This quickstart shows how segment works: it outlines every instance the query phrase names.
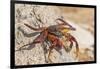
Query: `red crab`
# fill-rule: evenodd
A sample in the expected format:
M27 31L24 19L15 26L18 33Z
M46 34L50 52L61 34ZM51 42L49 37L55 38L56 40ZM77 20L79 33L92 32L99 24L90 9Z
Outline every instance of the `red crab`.
M46 42L47 44L48 42L52 45L50 47L49 45L49 49L48 52L49 50L48 58L52 63L52 60L50 58L51 52L52 50L57 48L58 51L63 48L67 51L67 52L71 50L73 45L73 42L75 42L76 48L76 56L78 56L79 48L77 40L69 33L67 32L69 31L73 30L72 31L76 30L76 29L62 19L58 18L57 20L56 18L57 24L58 25L52 25L48 27L35 28L30 26L31 25L25 24L24 25L35 31L41 32L40 33L40 35L35 38L32 43L28 44L25 45L21 47L21 48L25 46L34 44ZM64 44L63 45L63 40L58 39L62 37L60 36L63 36L67 39L65 40L70 42L70 46L69 47L71 48L68 49L67 50Z

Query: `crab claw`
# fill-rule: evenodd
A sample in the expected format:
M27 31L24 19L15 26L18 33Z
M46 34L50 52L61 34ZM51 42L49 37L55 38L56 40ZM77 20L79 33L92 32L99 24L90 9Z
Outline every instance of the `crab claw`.
M72 30L76 30L76 28L75 28L67 22L60 18L56 19L56 20L59 26L64 28L67 29Z
M66 49L65 45L64 48L66 51L67 52L71 51L71 50L73 46L73 41L75 43L76 51L76 57L78 57L79 50L79 46L77 41L76 38L71 35L72 34L67 33L67 34L62 32L63 36L64 36L68 39L65 40L70 41L70 45L69 48Z
M73 46L73 42L71 41L70 40L70 45L67 49L64 45L64 48L66 52L70 52L71 51Z

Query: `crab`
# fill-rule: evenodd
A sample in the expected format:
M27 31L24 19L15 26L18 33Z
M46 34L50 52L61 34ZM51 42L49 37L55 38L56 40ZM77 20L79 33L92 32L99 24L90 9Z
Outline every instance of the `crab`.
M57 25L52 25L48 27L45 27L35 28L29 25L24 23L24 25L37 32L39 32L39 35L33 40L34 41L30 43L25 45L20 48L21 49L26 46L31 45L31 46L39 43L44 43L44 42L48 44L49 42L50 47L49 45L48 53L49 51L48 55L48 59L51 63L52 61L50 58L52 50L55 49L61 54L63 54L59 51L63 48L64 48L66 52L71 51L72 47L74 46L73 43L75 43L76 51L76 56L78 56L79 48L78 42L77 42L76 38L69 33L69 31L75 31L76 29L68 23L62 19L60 18L59 18L57 19L56 20ZM63 40L59 39L63 37L62 36L64 36L66 40L66 42L69 41L70 42L68 50L66 47L63 43Z

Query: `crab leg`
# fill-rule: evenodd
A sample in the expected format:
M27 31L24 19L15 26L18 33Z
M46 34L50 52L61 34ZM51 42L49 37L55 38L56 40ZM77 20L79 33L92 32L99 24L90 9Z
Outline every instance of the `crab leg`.
M49 61L52 62L50 58L51 54L53 48L57 45L58 41L56 37L54 37L54 35L49 34L48 37L50 41L51 39L52 44L49 48L49 52L48 57Z
M56 47L60 49L62 48L63 44L58 38L58 37L55 36L51 34L48 35L49 40L53 43L52 44L49 49L49 51L48 58L50 62L52 62L50 58L52 50L53 49ZM60 52L59 52L60 54L62 53Z
M33 30L38 31L42 31L46 28L45 27L39 28L40 29L36 28L35 28L27 24L23 24Z
M76 57L77 57L79 52L79 48L77 40L71 35L69 36L71 36L70 40L74 42L75 42L76 48Z
M41 41L33 41L33 42L26 44L19 48L19 50L24 50L27 48L23 48L29 45L29 48L28 46L27 50L30 50L34 45L35 47L35 44L43 42Z
M50 62L52 62L50 58L52 50L53 50L54 46L53 44L51 47L50 45L49 51L48 58Z
M44 41L47 36L47 31L43 31L45 32L42 32L39 36L35 38L33 42L28 44L24 45L21 47L19 48L21 49L26 46L35 44L44 42ZM29 48L30 48L30 47L29 46Z
M30 37L35 36L40 33L39 31L37 32L29 33L29 34L26 32L20 27L18 27L18 30L22 32L25 37Z

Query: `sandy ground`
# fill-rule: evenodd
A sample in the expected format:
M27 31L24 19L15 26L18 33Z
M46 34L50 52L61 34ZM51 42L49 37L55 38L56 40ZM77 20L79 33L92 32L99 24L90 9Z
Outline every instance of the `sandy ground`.
M52 59L52 63L57 63L72 62L76 62L93 61L94 59L94 36L93 38L94 30L94 9L86 8L81 8L65 7L61 7L43 6L29 5L23 5L17 4L19 5L15 5L15 39L16 37L15 42L15 64L18 65L25 65L40 64L44 64L51 63L48 59L48 52L49 46L47 45L46 49L44 48L46 45L38 44L36 44L33 48L32 45L30 49L28 49L28 47L29 45L22 50L17 50L21 47L26 44L28 44L32 42L38 35L30 37L32 35L28 36L25 36L26 33L33 33L37 31L34 31L25 26L24 23L26 23L34 27L38 28L38 25L45 27L56 24L55 21L55 19L63 17L64 20L69 22L70 24L76 28L76 31L68 32L71 34L77 39L79 46L80 50L79 55L76 59L75 55L76 53L75 45L73 48L70 52L67 52L63 49L61 49L62 55L54 49L52 52L52 56L50 58ZM37 20L40 19L41 21ZM24 35L23 33L24 31Z

